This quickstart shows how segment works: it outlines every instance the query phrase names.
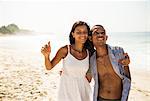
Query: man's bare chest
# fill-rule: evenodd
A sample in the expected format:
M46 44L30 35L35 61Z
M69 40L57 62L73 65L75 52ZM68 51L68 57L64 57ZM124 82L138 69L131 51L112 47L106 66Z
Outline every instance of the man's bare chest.
M111 63L108 55L104 57L101 57L97 58L97 68L99 76L104 77L104 76L109 77L119 78L118 77L118 76L115 72Z

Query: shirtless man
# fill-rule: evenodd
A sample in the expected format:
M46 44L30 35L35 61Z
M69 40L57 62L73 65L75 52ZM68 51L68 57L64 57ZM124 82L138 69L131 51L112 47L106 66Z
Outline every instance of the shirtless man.
M90 62L92 74L95 81L94 90L93 101L127 101L130 88L131 84L131 80L129 67L128 65L130 61L128 56L126 52L125 54L123 51L123 48L119 47L113 47L106 44L106 41L108 37L106 34L106 32L102 25L96 25L91 29L92 35L92 39L94 47L95 45L96 51L92 56Z

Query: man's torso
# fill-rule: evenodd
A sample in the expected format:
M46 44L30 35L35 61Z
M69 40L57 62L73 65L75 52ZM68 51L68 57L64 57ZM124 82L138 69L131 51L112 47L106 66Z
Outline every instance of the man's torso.
M108 99L119 99L121 98L122 86L122 82L121 78L117 75L113 69L113 68L108 55L107 55L103 57L97 57L97 66L98 74L99 82L100 86L98 92L99 90L98 97L100 97Z

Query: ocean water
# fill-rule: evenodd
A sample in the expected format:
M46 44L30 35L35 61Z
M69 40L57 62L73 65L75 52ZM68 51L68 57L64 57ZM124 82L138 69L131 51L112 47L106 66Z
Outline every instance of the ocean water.
M120 46L124 48L124 51L128 53L130 57L131 62L130 65L133 68L139 68L143 69L150 70L150 61L149 63L150 59L150 33L146 32L122 32L124 33L120 32L121 33L117 32L119 33L109 33L108 36L109 36L108 39L108 43L115 46Z
M30 64L30 59L32 60L32 64L35 64L34 68L43 65L43 58L41 53L40 52L42 46L43 46L49 41L51 42L52 50L51 57L54 57L55 54L60 47L65 45L69 43L68 35L51 34L47 33L49 34L43 34L23 35L18 35L4 36L0 36L0 63L3 63L10 62L11 59L4 57L11 57L11 55L13 55L13 59L12 63L16 62L14 61L21 58L21 62L25 60L24 64ZM120 46L124 48L124 51L128 53L130 57L131 62L130 65L133 68L139 68L143 69L150 70L150 62L149 64L150 58L150 33L146 33L136 32L132 33L128 32L120 32L116 33L108 33L108 39L107 43L113 46Z

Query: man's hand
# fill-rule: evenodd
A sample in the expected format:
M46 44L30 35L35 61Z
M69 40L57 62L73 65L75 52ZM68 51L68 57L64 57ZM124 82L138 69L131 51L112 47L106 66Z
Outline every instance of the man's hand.
M123 65L124 66L128 66L130 62L130 59L127 53L122 54L124 55L124 58L123 59L119 59L119 63Z

